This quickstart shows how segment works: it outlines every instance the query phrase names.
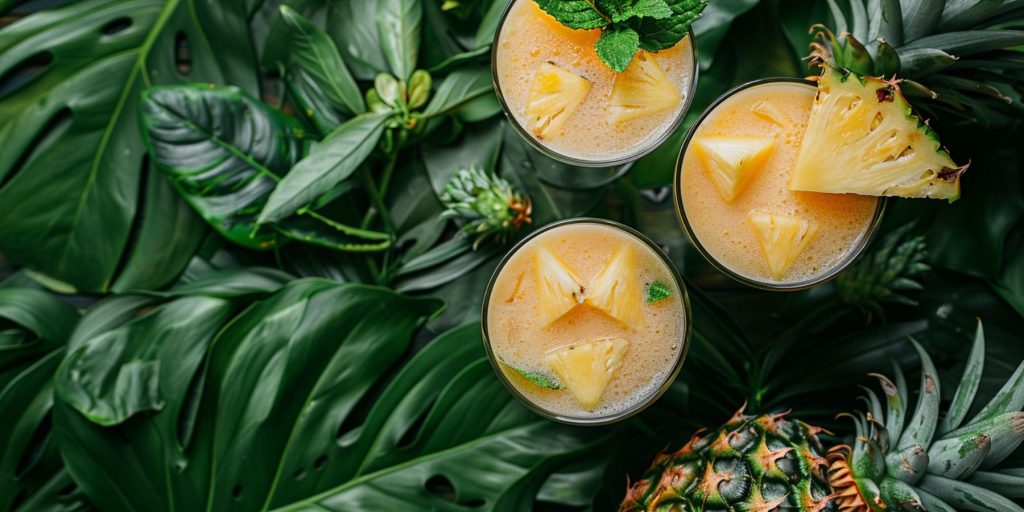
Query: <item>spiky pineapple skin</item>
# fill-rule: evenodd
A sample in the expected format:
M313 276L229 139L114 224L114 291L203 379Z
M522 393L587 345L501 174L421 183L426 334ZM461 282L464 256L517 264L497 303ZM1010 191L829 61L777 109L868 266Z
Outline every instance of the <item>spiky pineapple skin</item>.
M746 512L767 512L773 510L815 511L836 510L829 497L828 468L818 436L821 429L779 414L748 416L741 410L715 432L699 431L677 452L659 454L642 479L632 484L620 508L621 512L651 511L672 512L735 510Z

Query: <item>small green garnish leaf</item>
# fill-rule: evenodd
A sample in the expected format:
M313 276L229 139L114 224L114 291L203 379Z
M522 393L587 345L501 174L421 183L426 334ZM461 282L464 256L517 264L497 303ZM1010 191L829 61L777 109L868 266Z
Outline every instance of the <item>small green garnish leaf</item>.
M658 19L667 17L674 14L665 0L597 0L596 4L599 10L608 15L613 23L621 23L633 18L642 18L646 17Z
M636 31L626 26L616 25L603 31L595 46L598 57L613 70L619 73L623 72L628 66L639 47L639 36Z
M654 303L668 298L672 296L671 288L664 284L656 281L651 284L648 289L647 300L648 303Z
M536 4L545 12L557 20L566 27L584 30L602 28L610 22L595 6L592 1L582 0L535 0Z
M556 390L562 389L561 384L555 381L550 377L542 373L522 369L499 360L500 363L519 374L527 380L538 387Z
M673 47L687 34L692 23L699 17L710 0L533 0L540 8L565 26L574 29L601 29L602 33L595 46L599 58L612 69L620 73L624 71L638 49L654 52Z
M709 0L665 0L672 12L670 16L663 18L655 19L632 20L631 24L638 32L640 36L640 48L647 51L655 52L673 47L687 34L693 22L697 20L707 5Z

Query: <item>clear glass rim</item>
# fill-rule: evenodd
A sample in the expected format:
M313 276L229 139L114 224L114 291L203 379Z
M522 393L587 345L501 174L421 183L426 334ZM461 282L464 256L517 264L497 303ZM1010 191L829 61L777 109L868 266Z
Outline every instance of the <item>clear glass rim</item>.
M641 145L640 149L623 156L607 160L584 160L565 155L545 146L532 137L514 116L504 97L498 77L497 60L498 44L504 24L513 6L519 1L530 1L528 0L508 0L497 26L491 48L491 61L492 85L506 117L521 138L544 155L563 163L580 167L588 167L592 168L611 167L633 162L649 154L666 142L683 122L691 106L699 76L699 64L696 41L691 25L685 38L690 40L693 72L682 108L669 127L649 145Z
M739 274L719 261L701 244L686 215L681 192L683 183L682 168L687 149L697 130L705 119L721 104L737 93L759 86L772 84L791 83L816 87L815 83L806 79L786 77L770 77L747 82L732 88L721 95L704 110L691 126L683 142L676 162L673 187L673 194L677 219L683 228L692 244L704 258L718 270L734 280L751 287L769 291L797 291L807 289L822 284L831 280L857 260L877 234L887 203L886 198L879 196L873 216L865 233L857 243L856 247L840 262L828 271L814 278L788 283L779 283L762 281Z
M665 394L680 373L689 348L692 328L692 311L686 286L680 274L666 254L650 239L635 229L614 221L599 218L579 217L550 223L538 229L514 245L501 260L490 278L483 299L481 319L482 342L489 361L493 369L506 389L531 411L545 418L561 423L579 426L600 426L622 421L639 413L654 403ZM617 413L598 417L577 417L558 414L543 408L536 404L523 394L508 380L492 350L489 338L487 318L492 292L499 275L512 256L520 250L529 242L538 236L553 229L574 224L594 224L613 228L631 235L654 251L668 269L680 292L684 310L684 331L682 336L681 345L672 369L656 389L641 401L626 409Z

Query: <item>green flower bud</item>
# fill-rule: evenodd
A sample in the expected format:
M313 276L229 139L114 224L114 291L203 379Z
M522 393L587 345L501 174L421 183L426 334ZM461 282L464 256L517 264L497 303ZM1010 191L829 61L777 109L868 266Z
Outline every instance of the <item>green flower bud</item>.
M399 108L404 101L401 86L398 80L391 75L386 73L382 73L377 75L374 82L376 92L384 103L392 107Z
M410 79L409 84L408 104L410 109L415 109L426 104L429 97L432 81L430 74L426 71L421 69L414 71Z

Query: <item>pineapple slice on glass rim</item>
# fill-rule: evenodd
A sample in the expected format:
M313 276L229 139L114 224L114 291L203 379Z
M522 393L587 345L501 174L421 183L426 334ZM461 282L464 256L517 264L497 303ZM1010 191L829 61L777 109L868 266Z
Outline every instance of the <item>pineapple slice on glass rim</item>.
M641 411L662 396L679 372L689 345L691 317L689 300L683 280L661 248L635 230L610 220L589 218L573 218L545 225L516 244L498 265L485 292L481 324L484 346L496 373L508 391L535 413L558 422L576 425L600 425L617 422ZM551 282L565 281L561 290L569 291L563 307L580 300L572 296L572 287L584 276L582 302L569 308L577 313L559 316L551 326L544 323L552 315L541 315L535 303L539 289L535 280L538 262L558 271ZM622 293L636 294L642 299L637 303L660 322L647 321L633 328L627 323L634 313L613 306ZM526 300L506 301L525 267L527 276L524 288ZM666 358L626 356L632 351L664 346ZM576 248L593 255L581 261L566 252ZM628 270L646 277L633 280L619 272ZM580 247L571 237L583 237ZM637 383L635 375L648 376Z

